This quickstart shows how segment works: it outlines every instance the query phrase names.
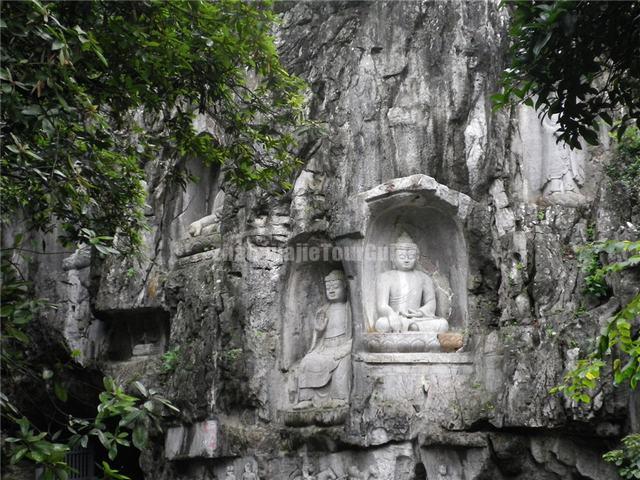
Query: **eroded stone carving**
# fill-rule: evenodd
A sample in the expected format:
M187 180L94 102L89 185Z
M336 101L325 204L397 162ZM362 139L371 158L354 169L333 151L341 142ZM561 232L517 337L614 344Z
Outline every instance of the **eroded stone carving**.
M382 273L377 280L376 289L376 301L377 311L379 316L375 323L375 327L378 332L399 332L416 331L436 333L447 331L449 327L447 320L436 316L436 301L435 288L431 277L424 272L415 269L417 257L419 253L418 246L407 233L402 233L395 244L391 245L392 249L393 269Z
M562 142L558 143L558 127L556 115L545 116L541 121L533 110L524 108L520 110L519 117L522 155L525 169L526 186L529 190L527 195L529 200L534 201L542 200L548 203L576 207L585 203L587 199L581 190L585 185L586 176L584 169L587 154L582 150L572 150Z
M306 463L302 465L302 471L300 475L294 477L294 480L336 480L339 478L331 468L327 468L320 471L316 474L313 465Z
M448 472L447 466L445 464L441 464L438 468L439 479L446 479Z
M218 248L221 244L221 229L222 214L225 198L225 193L221 188L215 196L211 214L201 218L191 223L188 228L188 235L182 239L176 245L175 255L179 258L187 257Z
M188 230L190 236L194 237L202 235L209 235L213 233L219 232L219 225L221 220L223 207L224 207L225 193L221 188L215 196L213 204L212 213L190 224Z
M233 465L229 465L228 467L227 465L226 471L225 480L236 480L235 469Z
M250 462L245 464L244 469L242 476L242 480L259 480L259 478L256 472L254 472L252 464Z
M556 155L549 155L544 157L543 169L543 173L546 177L542 193L544 197L560 200L558 203L574 203L579 204L585 201L584 196L580 193L580 189L583 185L585 180L583 161L582 156L571 151L571 149L565 145L557 144L549 146ZM542 124L544 132L555 140L557 137L557 123L548 117L544 117Z
M367 466L363 472L355 465L349 466L346 471L341 468L338 469L338 475L331 466L320 470L317 474L313 465L305 461L302 466L301 473L296 474L292 480L375 480L379 478L380 473L377 464Z
M367 480L378 479L379 471L377 465L370 465L364 471L360 471L357 466L352 466L348 468L347 475L347 480Z
M310 465L305 463L302 467L302 471L300 476L296 476L294 480L316 480L316 476L312 474L315 472L314 471L313 467Z
M293 409L299 410L317 407L337 407L346 405L350 391L351 361L350 357L352 342L350 305L348 301L344 273L339 270L334 270L324 279L326 297L329 303L320 309L316 315L312 343L309 351L302 359L297 369L297 403Z
M414 175L388 181L354 197L355 206L347 213L341 226L339 243L346 245L361 245L363 249L363 262L353 266L355 271L349 273L360 280L361 295L355 297L362 301L361 308L354 309L357 349L378 354L450 352L461 343L462 334L456 333L454 343L448 336L446 349L439 340L439 335L464 328L467 322L468 270L467 248L464 233L467 215L476 205L469 197L448 187L425 175ZM392 363L401 362L409 358L401 355L393 357L386 356ZM399 243L398 235L404 232L409 234Z
M161 349L157 343L140 343L133 346L132 351L132 355L133 357L153 355L156 354L161 353Z

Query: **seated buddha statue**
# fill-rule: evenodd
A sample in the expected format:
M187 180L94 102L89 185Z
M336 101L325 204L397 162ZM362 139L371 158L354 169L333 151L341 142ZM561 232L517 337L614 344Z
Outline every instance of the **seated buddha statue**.
M378 317L374 324L376 331L382 333L416 331L433 333L446 332L449 328L448 320L436 316L436 299L434 283L428 274L415 268L419 253L418 246L407 233L402 233L391 247L393 269L382 273L378 278L376 284L376 306Z

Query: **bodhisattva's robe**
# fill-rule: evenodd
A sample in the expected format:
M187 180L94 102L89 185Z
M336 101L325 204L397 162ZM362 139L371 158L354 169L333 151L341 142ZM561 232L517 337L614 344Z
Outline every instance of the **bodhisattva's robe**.
M331 303L321 308L317 313L314 328L314 338L311 349L302 359L299 366L298 389L298 401L315 401L315 403L332 400L347 400L350 388L351 367L350 356L352 344L351 331L351 314L349 301L341 303Z

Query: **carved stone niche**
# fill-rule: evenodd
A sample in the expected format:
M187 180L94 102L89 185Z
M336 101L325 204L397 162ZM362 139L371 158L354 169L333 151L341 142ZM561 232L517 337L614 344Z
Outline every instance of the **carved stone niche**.
M292 426L318 425L323 426L335 425L343 422L347 415L352 373L351 357L352 343L352 315L347 286L347 279L341 267L331 262L292 262L284 303L282 319L282 341L280 355L280 366L283 373L286 393L279 395L280 401L279 409L285 423Z
M197 182L188 182L186 190L179 195L174 203L178 204L179 210L174 207L176 220L170 225L171 237L180 239L174 243L174 255L179 258L187 257L218 248L221 244L221 225L225 201L225 193L222 187L223 179L218 166L206 166L199 161L188 163L189 171L201 180Z
M129 311L110 314L108 320L108 347L107 354L110 361L124 361L144 359L150 356L163 354L166 350L169 334L169 317L167 312L159 309L143 309L134 311Z
M585 173L585 165L588 159L588 154L586 150L572 150L562 142L557 142L557 130L559 126L554 115L551 119L547 116L541 121L534 110L524 107L518 109L519 135L514 143L513 149L522 156L524 179L525 200L550 204L557 204L572 207L577 207L585 204L589 201L582 190L586 187L588 177Z
M333 237L345 252L357 252L355 257L347 258L344 264L350 276L359 279L353 293L354 313L354 321L358 351L384 354L399 353L452 352L462 348L462 332L467 326L467 250L463 231L465 219L473 203L468 196L450 189L425 175L415 175L389 181L357 196L354 200L352 211L345 214ZM415 259L415 266L399 267L395 251L405 247ZM381 299L397 323L387 322L381 308ZM398 298L414 298L410 308L398 306ZM404 275L403 269L409 270L410 275ZM407 312L407 316L400 315L400 310Z

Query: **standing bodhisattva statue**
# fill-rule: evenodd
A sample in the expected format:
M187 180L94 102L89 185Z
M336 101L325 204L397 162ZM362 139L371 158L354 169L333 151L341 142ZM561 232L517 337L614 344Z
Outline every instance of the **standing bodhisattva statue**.
M446 332L449 327L447 320L436 316L436 300L435 289L432 279L428 274L415 269L416 261L419 254L418 246L408 234L402 233L395 243L391 245L393 269L383 273L378 277L376 285L376 305L378 317L375 323L375 330L382 333L391 332L419 331L433 333Z
M351 369L350 355L352 346L350 305L348 301L344 273L339 270L334 270L324 279L326 296L329 303L321 308L316 314L312 342L310 350L302 359L298 367L298 402L293 409L303 409L315 407L334 407L343 405L347 403L350 389Z

